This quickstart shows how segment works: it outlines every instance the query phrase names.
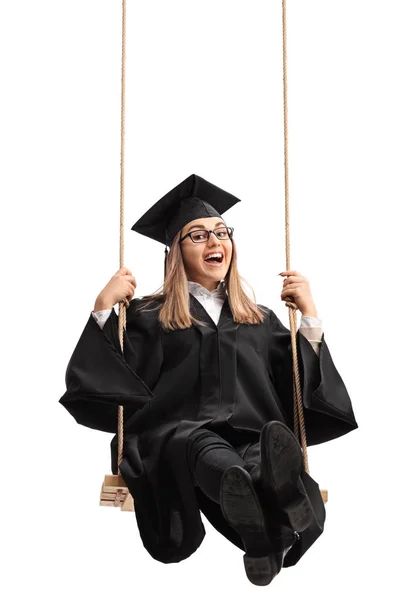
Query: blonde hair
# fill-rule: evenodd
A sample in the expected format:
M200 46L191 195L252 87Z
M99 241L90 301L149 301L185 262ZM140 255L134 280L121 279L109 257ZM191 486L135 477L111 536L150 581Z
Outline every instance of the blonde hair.
M166 264L166 275L164 283L152 294L141 297L145 304L140 304L137 310L147 312L157 309L161 306L158 318L163 330L172 330L189 328L192 324L205 325L205 323L196 319L190 312L188 279L185 268L180 243L181 231L174 237ZM253 294L254 302L250 299L242 285L242 281L248 282L239 274L237 266L237 254L235 242L232 237L232 254L230 266L225 279L225 283L228 300L234 322L239 323L254 324L264 322L264 308L257 306L254 292L250 285ZM146 308L155 302L157 304L150 309Z

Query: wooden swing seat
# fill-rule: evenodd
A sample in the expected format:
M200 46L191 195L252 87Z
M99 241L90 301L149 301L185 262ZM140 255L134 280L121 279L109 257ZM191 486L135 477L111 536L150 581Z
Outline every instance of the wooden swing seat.
M134 501L121 475L105 475L104 481L101 489L100 502L100 506L120 507L121 511L127 511L134 512ZM323 502L326 504L328 500L328 490L324 489L320 490Z
M105 475L104 481L101 489L100 500L100 506L120 507L121 511L127 511L134 512L134 504L133 499L121 475Z

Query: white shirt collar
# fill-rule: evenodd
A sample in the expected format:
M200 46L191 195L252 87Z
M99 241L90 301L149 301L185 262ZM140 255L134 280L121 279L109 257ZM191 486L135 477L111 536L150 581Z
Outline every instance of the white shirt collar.
M225 281L222 279L216 289L211 292L204 287L199 283L188 280L189 292L195 295L216 296L222 297L226 295L226 290Z

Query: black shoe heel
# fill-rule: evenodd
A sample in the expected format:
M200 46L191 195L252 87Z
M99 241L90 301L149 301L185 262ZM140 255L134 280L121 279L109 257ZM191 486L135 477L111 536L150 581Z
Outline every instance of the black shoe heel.
M270 554L269 556L255 557L250 556L246 553L243 557L246 574L249 580L255 585L265 586L271 582L275 576L278 570L274 554Z
M313 518L313 512L311 503L307 495L302 497L297 496L293 499L285 504L282 508L283 511L286 515L294 531L303 532L311 523Z

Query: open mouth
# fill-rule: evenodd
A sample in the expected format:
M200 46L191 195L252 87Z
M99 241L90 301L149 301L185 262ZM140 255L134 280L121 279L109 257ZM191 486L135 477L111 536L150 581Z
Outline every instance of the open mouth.
M224 261L224 258L222 257L213 257L209 259L204 259L204 262L208 264L210 266L216 267L221 266L221 265Z

